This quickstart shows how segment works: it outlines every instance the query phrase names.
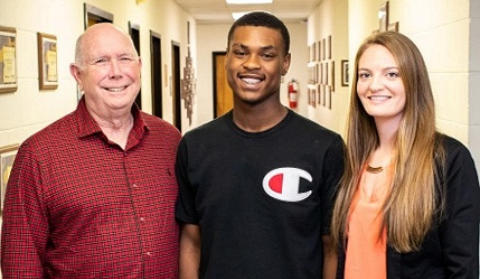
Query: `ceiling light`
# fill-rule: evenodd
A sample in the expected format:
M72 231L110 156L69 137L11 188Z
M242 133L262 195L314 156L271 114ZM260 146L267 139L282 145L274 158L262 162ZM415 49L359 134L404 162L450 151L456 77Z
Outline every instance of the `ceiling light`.
M225 0L227 4L238 5L256 4L269 4L273 2L273 0Z
M272 13L270 11L262 10L253 10L251 11L234 12L232 12L232 18L233 16L234 20L236 20L246 14L253 12L261 12L270 13L268 14Z

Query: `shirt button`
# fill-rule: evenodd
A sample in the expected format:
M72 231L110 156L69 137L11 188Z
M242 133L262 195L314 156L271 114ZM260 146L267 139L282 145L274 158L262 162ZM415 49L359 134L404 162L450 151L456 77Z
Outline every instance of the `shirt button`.
M134 188L138 188L138 185L134 183L135 184L132 184L133 189Z
M143 222L145 222L145 218L144 217L140 217L140 221Z
M144 253L148 256L152 256L152 254L153 253L149 252Z

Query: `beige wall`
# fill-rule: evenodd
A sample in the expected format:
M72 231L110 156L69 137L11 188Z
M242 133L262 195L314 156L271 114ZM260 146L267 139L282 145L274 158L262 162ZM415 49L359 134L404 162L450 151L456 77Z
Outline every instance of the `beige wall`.
M430 75L436 105L437 121L437 126L439 130L458 139L469 147L476 161L477 171L480 166L480 114L474 105L480 105L480 99L476 93L480 85L480 55L478 51L480 47L480 5L478 0L437 1L433 0L390 0L390 22L399 22L400 32L410 37L419 48L423 55ZM384 0L349 0L349 55L352 60L359 45L373 30L378 28L377 11Z
M76 38L83 30L83 1L79 0L64 1L60 0L17 0L17 1L0 1L0 25L17 28L17 64L18 90L13 93L0 94L0 146L16 143L20 143L27 137L62 116L75 109L76 105L76 87L74 79L70 76L68 68L74 57L74 47ZM181 46L181 61L183 69L187 52L187 21L191 22L191 32L192 56L196 53L195 21L172 0L152 1L145 1L137 5L135 1L94 0L86 2L114 14L114 23L127 32L129 21L140 26L140 35L141 55L143 63L142 74L142 106L145 111L151 112L150 43L149 34L151 29L162 36L162 63L167 65L168 73L162 73L171 76L171 40L179 42ZM36 32L42 32L57 35L59 85L56 90L38 91L37 45ZM172 121L170 87L164 85L163 91L164 113L164 119ZM184 112L182 124L188 123Z
M332 109L322 106L317 105L316 107L308 106L308 117L314 120L324 126L343 135L347 115L346 113L347 109L349 92L348 87L341 87L341 60L348 59L348 35L347 0L324 0L316 7L308 18L308 45L328 37L332 35L332 59L335 63L335 90L332 94Z
M439 130L460 140L469 147L476 161L477 169L480 169L480 110L474 107L480 105L480 95L477 91L480 86L480 19L480 0L441 1L433 0L390 0L390 22L399 22L400 31L410 37L421 50L429 71L435 98L437 114L437 125ZM308 45L330 34L333 38L333 55L336 65L336 85L340 84L340 60L347 58L352 62L358 47L364 39L379 27L377 14L378 10L385 0L323 0L314 10L308 18ZM334 94L331 110L320 107L308 107L308 116L323 125L342 134L345 132L346 116L349 92L349 88L341 88Z
M21 142L33 133L74 109L76 105L76 92L75 83L68 71L68 65L72 61L75 39L83 30L83 1L41 0L0 1L0 25L17 28L17 64L18 90L14 93L0 94L0 146ZM480 0L441 1L431 0L390 0L390 22L400 21L400 31L412 38L422 51L430 73L436 101L438 126L440 130L457 138L469 146L479 167L480 163L480 110L474 106L480 104L480 95L476 92L480 86L480 52L476 51L480 48ZM281 100L286 105L286 82L292 78L300 80L300 96L298 112L339 133L344 133L349 92L349 88L340 86L340 60L348 58L351 62L360 42L374 30L378 28L377 11L384 0L324 0L311 12L307 22L286 23L292 36L292 66L281 87ZM193 127L211 120L213 116L212 51L223 51L226 46L226 37L230 24L196 24L194 20L172 0L144 1L138 5L136 1L90 0L88 3L115 14L114 23L127 31L128 21L140 25L142 67L142 100L144 111L151 112L150 48L149 31L153 30L162 36L162 63L167 65L168 84L163 85L164 118L171 122L172 114L170 82L171 72L171 40L181 43L181 62L183 68L187 51L186 21L191 21L191 51L196 69L197 93L194 106ZM332 99L332 110L321 107L314 108L307 106L307 45L323 38L332 34L332 53L336 68L336 89ZM58 39L58 59L59 88L52 91L38 91L38 83L36 31L54 34ZM188 123L183 109L182 124ZM184 125L184 132L190 128Z
M68 72L68 65L73 59L73 54L75 35L81 31L83 24L81 13L82 7L79 1L75 1L78 6L78 13L73 5L66 5L64 1L45 1L21 0L17 1L0 1L0 25L17 28L17 48L16 52L17 62L17 75L18 91L13 93L0 94L0 146L21 142L28 136L54 120L72 110L75 106L76 100L75 85ZM38 91L37 40L36 31L53 34L57 36L58 71L59 85L56 91ZM72 24L78 20L79 24Z
M198 47L197 45L198 68L197 95L195 96L196 108L195 114L196 116L196 125L200 125L213 119L213 71L212 52L217 52L226 51L227 39L227 35L230 25L230 24L199 24L197 26L197 36Z
M284 105L288 105L287 85L290 80L295 79L299 82L299 89L298 104L297 108L292 110L306 116L308 112L307 111L306 106L308 102L307 90L308 74L305 70L305 66L308 61L307 40L307 26L306 22L301 22L291 23L287 22L286 25L290 33L290 41L291 63L289 71L284 77L284 81L281 85L280 93L281 101Z
M226 51L227 43L227 35L230 28L231 24L197 24L197 34L198 50L197 54L198 60L198 77L196 103L196 124L199 125L213 119L213 83L212 52ZM304 67L307 62L306 46L307 34L306 22L286 22L286 25L289 30L291 43L290 50L292 54L292 60L290 68L281 86L281 100L283 104L287 105L287 82L293 78L299 80L300 84L300 94L299 101L301 105L295 110L302 114L306 114L306 106L307 100L306 95L306 89L307 75Z
M470 67L469 72L469 120L470 118L469 127L469 146L476 161L477 169L480 174L480 92L479 94L480 86L480 1L476 0L470 0L470 39L469 50L470 56L469 63Z

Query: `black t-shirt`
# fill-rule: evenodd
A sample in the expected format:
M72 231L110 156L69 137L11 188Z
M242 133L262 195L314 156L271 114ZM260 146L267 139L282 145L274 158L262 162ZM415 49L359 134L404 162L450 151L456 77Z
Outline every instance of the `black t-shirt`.
M240 129L233 123L231 112L186 134L179 145L176 170L179 183L179 198L176 210L176 217L181 223L199 224L202 238L200 272L200 278L322 278L322 235L328 233L333 197L343 169L343 143L340 136L289 110L286 117L272 129L258 133L249 133Z

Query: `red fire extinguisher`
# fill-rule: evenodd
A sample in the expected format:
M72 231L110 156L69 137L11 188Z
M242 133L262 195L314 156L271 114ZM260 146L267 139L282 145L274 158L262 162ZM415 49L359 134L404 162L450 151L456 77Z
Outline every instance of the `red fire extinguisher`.
M298 82L294 79L292 79L288 84L288 97L289 107L292 108L297 108L298 100L298 86L299 88Z

